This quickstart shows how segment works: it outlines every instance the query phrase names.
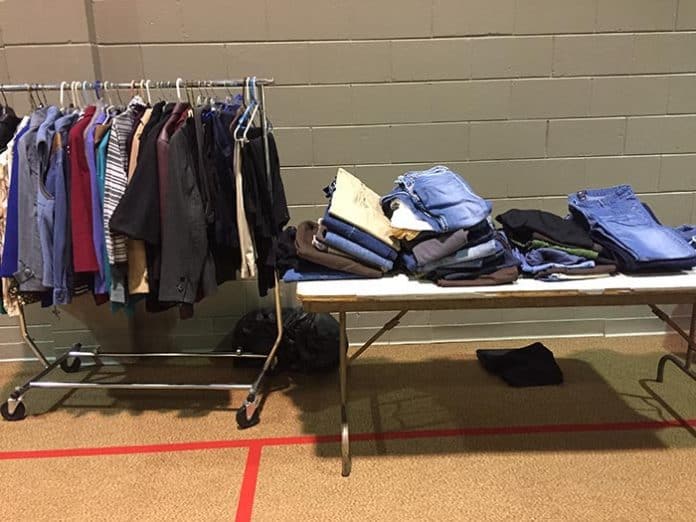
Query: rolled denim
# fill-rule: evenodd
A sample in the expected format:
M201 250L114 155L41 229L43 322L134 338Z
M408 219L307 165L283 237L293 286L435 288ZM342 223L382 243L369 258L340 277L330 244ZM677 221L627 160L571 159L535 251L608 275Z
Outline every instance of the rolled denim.
M353 242L373 252L382 257L392 261L396 260L398 252L380 240L356 227L338 218L331 216L327 211L324 216L320 221L329 231Z
M691 246L675 231L658 223L654 217L640 201L628 184L613 187L580 191L569 195L568 200L571 213L589 226L591 236L611 252L619 261L621 269L630 271L652 268L677 269L688 269L696 265L696 254Z
M593 261L593 267L594 265L594 261L585 257L572 254L558 249L545 247L532 250L526 253L525 258L530 265L535 266L551 263L567 266L574 265L588 261Z
M407 172L396 179L394 189L380 200L386 215L391 215L392 205L396 200L405 205L420 219L430 224L435 232L444 233L468 228L487 218L491 212L490 203L474 193L470 186L457 174L443 166L436 166L428 170Z
M383 272L387 272L393 268L393 261L382 257L377 254L354 242L330 231L322 224L320 224L316 235L318 240L329 247L336 249L350 256L360 262L378 268Z
M452 255L419 267L419 271L426 273L436 270L436 269L487 257L493 255L502 250L502 247L494 238L484 243L459 250Z
M593 268L595 265L594 261L588 260L583 261L572 264L566 264L552 261L534 265L530 264L526 256L516 249L513 249L513 254L520 263L520 269L527 274L534 274L554 268Z

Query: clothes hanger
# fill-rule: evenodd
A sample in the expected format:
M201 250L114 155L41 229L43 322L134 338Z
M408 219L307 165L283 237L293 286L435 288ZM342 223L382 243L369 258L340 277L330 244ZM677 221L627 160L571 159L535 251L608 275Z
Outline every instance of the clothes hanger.
M203 105L203 100L204 100L203 96L203 92L201 88L201 82L199 79L197 82L198 94L196 98L196 105Z
M152 101L150 87L151 80L149 79L145 82L145 86L147 98L147 102L150 107L152 106Z
M177 78L175 85L176 89L176 93L178 102L183 102L182 96L181 93L181 84L183 83L183 79L181 78Z
M35 111L37 107L36 106L35 100L32 94L32 89L31 85L27 84L27 92L29 100L29 103L32 111Z
M0 106L1 111L0 114L4 116L7 112L7 108L9 107L9 104L4 90L1 85L0 88L0 93L2 96L4 103L4 104Z
M65 102L64 104L65 99L64 97L65 93L64 88L69 84L66 82L61 80L59 94L59 99L60 111L64 113L65 111Z
M243 101L245 108L237 123L233 136L236 141L243 141L243 134L241 137L238 133L243 130L243 126L246 122L246 120L252 108L250 90L250 77L245 77L244 81L243 90Z
M74 109L79 110L79 109L76 98L75 89L75 81L71 81L70 83L70 87L71 105Z
M87 97L86 92L87 87L88 83L87 81L83 81L81 85L81 89L80 93L83 101L83 106L85 107L89 105L90 103Z
M255 116L258 112L259 105L257 97L256 88L256 77L254 76L250 81L251 93L253 108L251 114L248 119L246 127L243 134L243 140L248 142L247 136L250 129L252 128Z

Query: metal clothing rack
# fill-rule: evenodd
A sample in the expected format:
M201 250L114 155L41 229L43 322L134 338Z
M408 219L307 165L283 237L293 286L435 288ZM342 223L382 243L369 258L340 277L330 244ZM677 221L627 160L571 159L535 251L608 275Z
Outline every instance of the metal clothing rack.
M38 347L29 333L23 304L19 309L19 325L23 339L44 368L22 385L15 388L5 403L0 404L0 412L5 420L22 420L27 416L23 398L30 389L108 389L131 390L196 390L201 391L224 390L247 390L247 395L242 405L237 411L236 418L239 428L247 428L259 423L260 390L266 375L276 365L276 355L283 333L283 324L279 278L275 271L274 303L276 316L277 336L267 356L246 352L241 347L232 352L190 352L127 354L101 352L99 347L91 350L83 349L80 343L74 344L70 350L50 362ZM75 373L82 369L82 359L92 359L95 366L102 366L104 359L165 358L183 358L265 359L257 378L250 384L230 383L195 384L133 383L114 383L92 382L86 379L80 382L47 381L43 379L58 368L67 373ZM264 87L274 83L273 79L246 79L206 81L186 81L179 78L175 81L157 82L141 80L122 83L97 81L91 82L62 82L58 84L24 84L0 85L0 92L15 92L26 91L31 96L35 92L63 90L67 88L93 89L98 97L100 89L139 89L151 87L177 89L177 96L181 99L179 89L239 87L253 85L258 88L258 113L261 121L267 182L271 184L269 147L268 143L269 123L266 110Z

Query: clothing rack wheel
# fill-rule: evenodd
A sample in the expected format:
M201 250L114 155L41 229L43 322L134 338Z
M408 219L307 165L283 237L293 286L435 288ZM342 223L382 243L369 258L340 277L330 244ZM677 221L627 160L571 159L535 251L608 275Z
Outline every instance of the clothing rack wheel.
M26 416L26 408L24 404L20 401L10 399L0 405L0 412L3 418L8 421L16 421L23 420Z

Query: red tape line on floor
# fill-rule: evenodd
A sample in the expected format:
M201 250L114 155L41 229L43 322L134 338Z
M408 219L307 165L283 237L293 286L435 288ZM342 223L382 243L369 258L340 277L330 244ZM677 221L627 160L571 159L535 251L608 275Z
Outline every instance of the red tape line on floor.
M262 449L263 447L260 443L249 447L238 504L235 522L246 522L250 521L254 502Z
M144 445L131 445L35 450L0 451L0 460L8 460L97 456L158 453L275 446L300 445L340 442L340 435L309 435L268 438L187 442ZM439 438L469 436L569 433L656 430L691 426L696 428L696 418L685 420L643 421L575 424L557 424L439 429L428 430L397 431L378 433L357 433L351 435L351 441L365 441Z

